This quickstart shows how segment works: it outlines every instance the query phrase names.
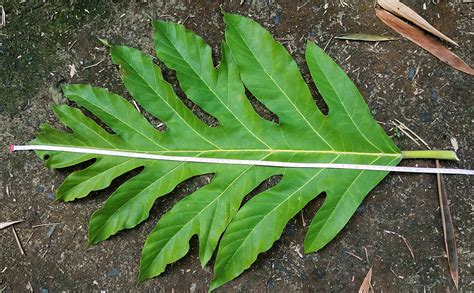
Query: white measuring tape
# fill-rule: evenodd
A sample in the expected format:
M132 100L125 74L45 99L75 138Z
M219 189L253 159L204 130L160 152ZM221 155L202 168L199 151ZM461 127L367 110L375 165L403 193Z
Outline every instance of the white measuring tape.
M111 150L87 148L41 145L10 145L10 152L19 151L35 150L44 151L57 151L101 155L124 157L145 159L169 161L189 162L198 163L224 164L235 165L246 165L276 167L295 168L317 168L365 170L394 172L415 173L473 175L474 175L474 170L462 169L436 168L412 167L403 167L376 165L348 164L330 163L307 163L289 162L267 161L252 160L230 159L211 158L199 157L173 156L121 151L115 151Z

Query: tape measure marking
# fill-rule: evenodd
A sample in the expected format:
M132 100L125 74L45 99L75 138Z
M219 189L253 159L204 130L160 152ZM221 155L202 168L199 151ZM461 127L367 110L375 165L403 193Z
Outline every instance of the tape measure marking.
M358 170L380 171L393 172L414 173L437 174L466 175L474 175L474 170L462 169L438 168L412 167L387 166L379 165L346 164L334 163L307 163L289 162L267 161L236 159L227 159L199 157L174 156L151 154L135 152L118 151L101 149L74 147L39 145L10 145L10 152L19 151L35 150L42 151L57 151L101 155L136 158L156 160L185 162L198 163L223 164L236 165L246 165L291 168L347 169Z

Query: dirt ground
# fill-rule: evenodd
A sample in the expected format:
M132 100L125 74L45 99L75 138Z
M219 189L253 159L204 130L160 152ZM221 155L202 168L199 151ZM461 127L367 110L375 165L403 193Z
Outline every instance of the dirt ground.
M7 146L11 143L21 144L33 139L40 123L59 125L50 108L60 96L59 83L87 83L108 88L127 97L118 75L98 37L107 39L112 43L133 46L153 55L151 18L180 21L206 39L216 52L223 37L224 26L220 9L253 17L272 32L292 53L300 65L305 77L309 77L303 56L306 39L314 40L342 65L361 90L377 120L386 123L397 118L417 133L435 149L453 149L451 139L458 141L460 162L443 164L450 167L473 168L474 106L472 96L473 78L450 68L405 39L380 44L339 41L331 37L342 33L357 32L397 35L375 17L372 1L241 1L138 1L131 3L86 4L82 1L12 1L2 3L6 13L6 25L0 29L0 195L0 221L25 220L14 227L27 255L21 255L10 227L0 231L0 292L20 292L31 288L36 292L68 290L181 291L207 290L212 274L211 267L200 268L196 242L194 238L190 254L168 268L164 275L136 285L140 252L145 239L160 216L177 200L200 186L200 178L183 183L168 196L158 200L148 220L135 229L122 232L97 246L87 247L87 224L91 215L123 180L116 181L111 188L73 203L53 202L54 191L72 169L49 171L33 153L8 153ZM238 278L218 290L247 291L356 291L369 269L373 268L373 284L376 291L441 291L455 289L447 269L437 195L435 176L391 174L371 192L344 230L326 247L317 253L301 256L305 230L301 214L290 221L282 237L271 250L259 256L255 264ZM473 206L473 181L467 176L446 176L448 194L456 228L460 268L460 290L474 291ZM455 52L469 64L474 64L472 24L474 5L460 1L407 1L413 7L443 32L460 43ZM421 149L412 140L385 125L387 131L402 149ZM307 223L321 202L309 203L302 214ZM392 231L405 236L413 247L414 260L401 238L383 231ZM402 164L433 166L433 161L411 161ZM73 78L69 77L71 64L78 72ZM57 222L57 226L32 226Z

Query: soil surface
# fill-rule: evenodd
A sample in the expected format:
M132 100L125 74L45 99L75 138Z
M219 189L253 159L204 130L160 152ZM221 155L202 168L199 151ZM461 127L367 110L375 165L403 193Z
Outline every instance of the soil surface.
M388 123L397 118L423 138L434 149L453 149L452 140L457 141L459 162L442 164L450 167L473 168L474 106L472 98L473 78L451 68L404 39L379 44L336 40L333 36L345 33L360 32L398 36L375 17L373 0L355 1L134 1L130 3L84 4L89 1L7 1L2 4L6 15L6 25L0 28L0 186L0 221L25 220L14 226L26 255L20 254L11 227L0 231L0 292L83 290L165 291L172 292L206 290L212 277L212 267L200 268L196 240L192 239L190 254L168 268L161 276L137 285L139 257L144 240L160 216L179 199L200 187L207 178L196 178L180 185L168 196L157 201L149 219L134 229L122 232L97 246L87 247L87 227L89 217L124 179L116 180L110 188L73 203L54 202L54 191L66 176L76 169L48 170L33 153L8 153L7 146L11 143L22 144L32 140L42 122L61 127L50 109L56 103L65 103L58 88L61 83L88 83L104 87L130 98L121 84L117 68L112 65L107 52L98 38L105 38L111 43L133 46L154 55L150 18L179 21L205 38L215 50L217 61L224 30L221 9L252 17L263 25L288 48L299 64L305 77L309 80L309 74L303 59L306 40L311 40L323 47L346 71L361 90L374 114L401 149L423 149ZM376 291L441 291L454 289L445 256L435 175L390 174L367 197L343 231L328 246L316 253L303 256L304 223L308 223L322 201L313 201L288 224L281 239L266 253L260 255L252 267L218 291L294 291L356 291L371 267L373 271L372 283ZM460 290L474 291L473 208L473 180L465 176L446 176L446 183L456 229L460 271ZM474 51L472 24L474 5L460 1L422 1L405 1L435 26L460 44L454 51L470 65ZM414 260L401 238L384 230L404 235L413 248ZM404 165L434 166L434 161L403 162ZM70 71L73 64L78 71L71 79ZM173 80L173 74L165 70L167 78ZM58 225L35 226L53 223Z

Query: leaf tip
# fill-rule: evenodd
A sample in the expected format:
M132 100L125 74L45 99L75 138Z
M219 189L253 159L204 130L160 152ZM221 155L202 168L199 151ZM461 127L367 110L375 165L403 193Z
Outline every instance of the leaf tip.
M101 38L98 37L97 39L105 46L110 48L111 47L113 46L111 45L110 44L107 39Z

